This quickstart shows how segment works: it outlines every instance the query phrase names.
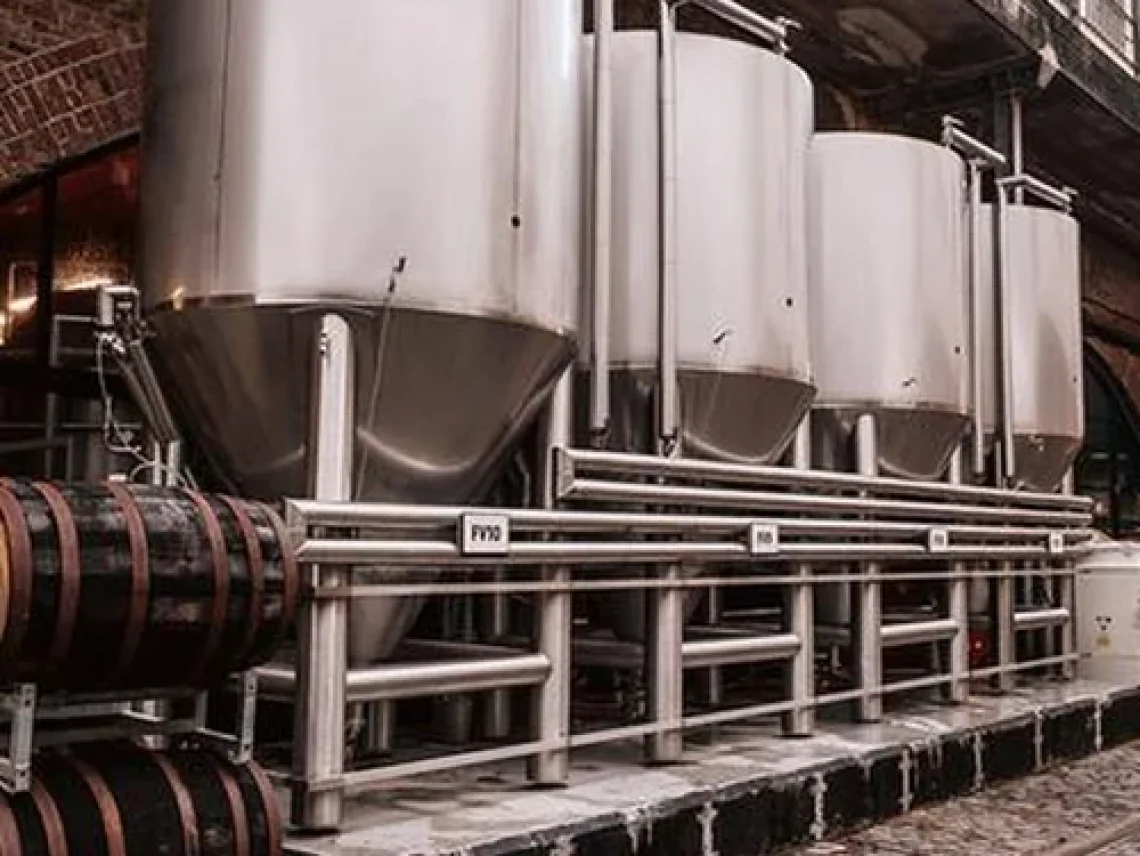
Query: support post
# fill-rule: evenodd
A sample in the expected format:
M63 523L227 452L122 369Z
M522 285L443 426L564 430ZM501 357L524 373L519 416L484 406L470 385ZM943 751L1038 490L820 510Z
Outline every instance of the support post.
M859 720L865 722L878 722L882 715L882 653L881 636L882 616L881 585L877 580L870 579L859 583L859 615L857 641L859 677L859 685L865 693L859 700ZM856 429L857 462L859 475L875 476L878 470L877 431L876 419L873 414L861 414L858 419ZM877 576L881 569L879 563L869 562L863 564L863 572L869 577Z
M1058 629L1059 635L1058 654L1064 656L1071 655L1077 651L1076 630L1078 620L1075 591L1075 576L1076 570L1072 558L1064 557L1062 566L1066 574L1056 578L1058 601L1057 606L1068 610L1068 618ZM1062 483L1061 492L1070 495L1075 494L1076 490L1075 472L1070 468ZM1076 676L1077 668L1075 662L1064 662L1060 668L1061 677L1065 680L1073 680Z
M998 665L1004 668L1013 665L1016 659L1015 596L1015 579L1012 575L1014 570L1014 563L1006 561L999 564L1000 577L995 582L996 593L995 606L997 656ZM999 691L1007 692L1013 689L1015 682L1013 672L1003 671L997 676L996 685Z
M569 770L570 704L572 676L572 636L573 614L572 595L567 591L548 591L537 594L537 650L546 656L550 664L550 673L534 694L533 722L537 738L546 748L529 761L529 777L535 784L550 786L566 784ZM548 425L539 469L542 508L553 509L557 504L557 488L556 451L567 447L570 435L572 369L568 369L557 385L549 408ZM569 583L571 576L569 568L563 565L544 567L543 580L559 584Z
M484 736L491 740L504 740L510 735L511 729L510 690L494 690L487 694L484 727ZM486 634L492 644L496 644L509 632L509 601L506 595L497 593L492 595L487 605L486 624ZM502 584L506 582L507 576L504 568L497 568L494 573L494 582Z
M965 576L968 569L965 562L953 562L951 566L952 579L949 585L948 597L949 617L957 624L957 633L949 641L950 653L949 660L951 680L949 687L949 700L956 705L968 701L969 691L969 581ZM961 447L952 456L948 473L948 481L952 484L961 484L963 461Z
M293 824L307 831L337 829L343 820L343 793L340 789L314 790L309 786L317 780L334 778L343 774L345 749L345 684L347 667L348 603L341 598L303 601L299 613L292 807ZM329 313L321 318L314 375L313 416L309 445L312 494L317 499L341 501L350 499L353 452L354 394L354 348L351 328L344 318ZM310 568L308 582L326 587L346 586L350 581L350 569L342 567Z
M808 564L796 564L793 571L803 582L790 588L787 598L788 629L800 639L800 648L788 663L788 697L797 706L783 717L783 732L788 737L807 737L814 731L815 711L809 706L815 694L814 662L815 658L814 591L810 579L813 570ZM798 428L793 447L792 462L795 469L806 470L811 468L811 416L808 412Z
M723 704L723 672L719 666L713 666L705 671L705 700L711 709ZM705 620L709 627L716 627L722 622L722 601L721 590L715 586L710 586L707 595Z

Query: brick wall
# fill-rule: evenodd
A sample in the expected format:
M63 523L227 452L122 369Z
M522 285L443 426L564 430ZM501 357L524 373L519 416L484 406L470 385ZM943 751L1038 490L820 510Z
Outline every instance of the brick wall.
M0 0L0 187L39 170L60 159L77 155L138 129L141 112L141 86L145 43L143 17L145 0Z

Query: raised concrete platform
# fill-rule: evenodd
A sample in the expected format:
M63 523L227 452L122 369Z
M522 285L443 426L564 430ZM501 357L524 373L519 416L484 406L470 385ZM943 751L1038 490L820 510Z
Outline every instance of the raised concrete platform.
M921 805L973 792L981 787L1140 738L1140 668L1128 664L1125 680L1103 678L1023 689L1003 697L979 697L962 707L920 706L888 714L883 723L871 726L823 723L816 737L793 741L779 737L775 725L722 727L715 742L690 742L685 764L651 770L640 764L640 744L623 744L577 753L569 787L552 792L529 789L518 764L481 768L394 785L381 793L350 803L346 827L340 835L315 839L291 838L286 851L294 856L420 856L435 854L492 856L755 856L890 817Z

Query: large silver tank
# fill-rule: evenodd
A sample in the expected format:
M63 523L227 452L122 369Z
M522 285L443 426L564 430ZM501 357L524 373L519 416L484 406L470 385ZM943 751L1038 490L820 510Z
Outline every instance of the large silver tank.
M772 53L737 41L690 34L676 35L677 347L683 454L739 463L767 463L781 455L814 396L808 335L805 227L806 159L813 126L813 94L810 80L796 65ZM655 443L653 395L657 384L659 268L659 185L658 38L654 32L630 31L615 34L612 59L614 92L611 378L613 412L611 444L620 450L651 452ZM634 593L600 598L599 610L620 636L643 637L643 597Z
M318 317L332 308L349 318L356 340L356 497L375 500L466 501L481 489L572 355L578 296L580 207L581 0L324 0L166 0L152 5L143 198L144 246L141 280L156 328L158 356L175 382L174 394L195 420L187 427L246 493L267 497L304 494L310 369ZM356 660L389 651L412 610L383 603L353 614Z
M836 451L836 466L850 467L846 451L853 422L861 414L876 415L880 466L883 471L904 477L936 478L966 428L968 411L967 284L964 267L963 166L959 158L946 148L917 140L877 133L820 133L813 139L808 170L808 257L812 355L819 391L819 423Z
M1005 264L1011 338L1012 406L1016 478L1031 490L1050 491L1058 487L1079 451L1084 439L1084 412L1082 339L1080 307L1080 230L1076 219L1057 210L1013 204L1005 209ZM984 426L991 436L997 421L997 381L1001 368L996 358L994 322L994 206L985 206L982 219L982 269Z

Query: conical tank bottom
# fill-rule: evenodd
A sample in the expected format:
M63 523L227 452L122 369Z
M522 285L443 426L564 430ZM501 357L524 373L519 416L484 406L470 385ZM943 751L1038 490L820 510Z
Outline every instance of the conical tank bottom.
M243 494L270 500L308 495L306 476L311 374L320 318L324 312L337 311L350 321L356 353L354 500L457 504L472 500L486 486L523 428L536 414L574 350L570 336L503 317L460 315L399 307L309 306L207 306L161 311L154 316L157 358L174 385L173 395L197 442ZM408 599L375 599L354 610L354 661L387 657L413 621L420 604Z

